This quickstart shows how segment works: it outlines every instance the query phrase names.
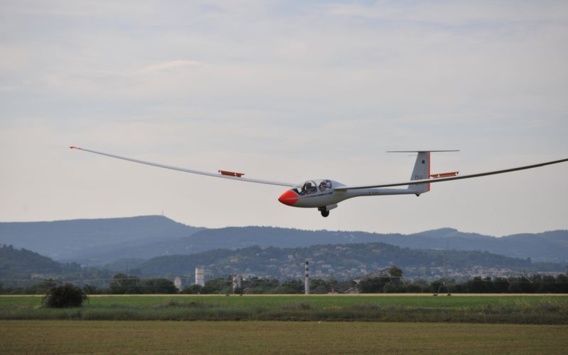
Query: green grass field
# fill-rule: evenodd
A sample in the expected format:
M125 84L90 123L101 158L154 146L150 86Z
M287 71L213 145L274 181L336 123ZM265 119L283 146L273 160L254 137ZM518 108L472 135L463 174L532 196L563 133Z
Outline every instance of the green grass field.
M0 297L0 319L12 320L150 320L233 321L237 320L258 321L349 321L398 322L446 322L530 324L568 324L568 296L564 295L557 296L539 295L524 296L498 295L483 296L465 295L446 297L436 297L421 295L295 295L261 296L257 295L237 296L156 295L142 296L92 296L83 307L67 309L49 309L41 308L41 297L5 296Z
M456 353L565 354L568 343L568 295L520 295L457 295L450 297L436 297L421 295L367 295L225 296L160 295L130 296L92 296L83 307L70 309L41 309L41 297L25 296L0 296L0 341L2 354L31 353L190 353L195 354L258 353L269 354L392 353Z

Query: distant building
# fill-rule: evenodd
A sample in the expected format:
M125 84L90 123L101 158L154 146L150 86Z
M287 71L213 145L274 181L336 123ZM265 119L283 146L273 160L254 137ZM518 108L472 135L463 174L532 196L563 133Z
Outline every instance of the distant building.
M236 293L241 289L242 285L242 276L240 275L234 275L232 281L232 285L233 293Z
M175 287L179 290L177 291L182 291L182 282L181 277L177 276L179 277L175 277L174 282Z
M195 269L195 285L199 285L203 287L205 286L204 267L205 266L197 266Z

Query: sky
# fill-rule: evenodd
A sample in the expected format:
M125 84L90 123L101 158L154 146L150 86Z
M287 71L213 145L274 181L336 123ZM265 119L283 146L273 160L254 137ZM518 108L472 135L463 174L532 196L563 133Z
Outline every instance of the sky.
M496 236L568 229L568 163L498 176L436 184L428 194L358 198L344 201L325 219L316 210L285 207L276 200L285 188L210 178L134 164L68 149L73 145L160 163L213 172L220 169L243 172L246 177L300 183L308 179L329 178L350 185L408 181L415 157L410 154L387 154L387 150L460 149L458 153L433 153L432 172L459 171L466 174L568 158L568 3L562 1L53 1L0 0L0 222L61 220L163 215L183 224L212 228L231 226L268 226L315 230L365 231L383 233L412 233L446 227Z

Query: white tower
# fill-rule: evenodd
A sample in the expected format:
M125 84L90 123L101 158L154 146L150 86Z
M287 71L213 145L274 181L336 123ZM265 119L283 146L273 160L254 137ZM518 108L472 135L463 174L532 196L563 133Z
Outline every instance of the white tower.
M204 270L204 266L197 266L195 269L195 284L204 287L205 285Z

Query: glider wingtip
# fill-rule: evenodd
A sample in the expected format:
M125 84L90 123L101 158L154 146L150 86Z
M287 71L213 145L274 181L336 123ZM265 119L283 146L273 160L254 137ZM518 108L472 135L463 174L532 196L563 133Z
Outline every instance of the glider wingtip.
M73 145L72 145L68 148L73 149L81 150L81 148L77 146Z

